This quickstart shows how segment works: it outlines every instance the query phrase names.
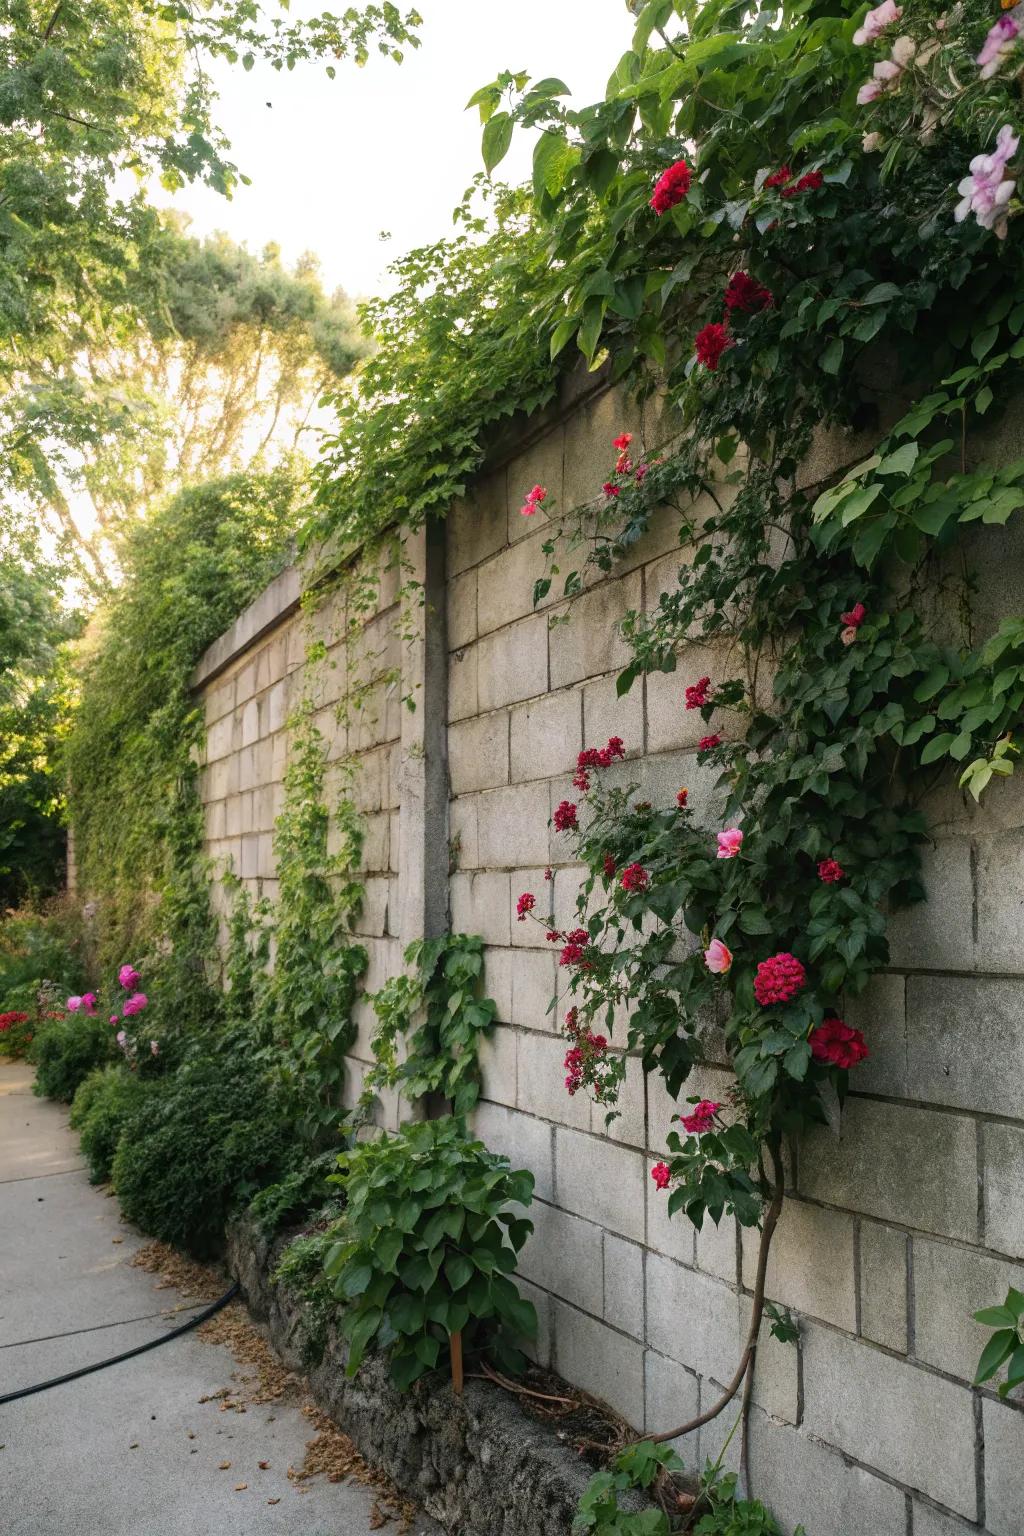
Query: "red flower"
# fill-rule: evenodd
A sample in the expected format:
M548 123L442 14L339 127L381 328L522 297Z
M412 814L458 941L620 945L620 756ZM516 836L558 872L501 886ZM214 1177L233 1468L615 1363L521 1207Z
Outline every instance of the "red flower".
M521 515L529 517L535 514L539 505L543 502L547 495L547 489L537 484L528 492L524 503L520 509Z
M563 799L556 808L552 818L555 829L560 832L576 829L578 825L576 804Z
M26 1022L29 1018L29 1014L24 1012L13 1011L0 1014L0 1032L5 1031L14 1025Z
M581 768L577 768L572 781L574 787L581 792L586 792L590 787L591 782L589 776L585 770Z
M628 454L624 452L617 457L614 471L616 475L622 475L627 474L631 471L632 465Z
M566 941L560 956L559 965L565 967L583 962L586 949L589 942L589 936L586 930L578 929L565 935Z
M616 872L616 864L614 858L609 854L605 854L603 861L603 872L606 879L612 879Z
M844 626L856 629L860 627L866 617L867 611L864 605L858 601L851 610L840 615L840 620Z
M625 754L625 747L622 738L615 736L609 738L606 748L604 750L608 752L612 758L624 758Z
M711 678L706 676L699 679L696 684L688 686L685 690L685 710L699 709L709 702L709 693L711 686Z
M553 871L549 866L544 871L544 877L545 881L552 881L554 876Z
M701 1100L689 1115L679 1117L684 1128L689 1134L700 1135L705 1133L713 1128L715 1115L723 1107L721 1103L705 1100Z
M709 751L717 747L721 744L721 737L717 733L700 739L698 743L698 752Z
M546 932L546 941L550 943L559 942L562 940L563 936L558 930L550 930Z
M695 337L694 345L698 361L712 371L716 371L722 355L731 344L726 327L722 324L714 322L705 326Z
M789 185L782 188L780 193L781 197L788 199L796 196L797 190L796 185Z
M801 962L788 952L781 952L761 962L758 966L754 982L754 993L759 1004L766 1007L790 1001L806 985L806 972Z
M633 863L625 868L620 877L620 883L623 889L628 892L641 892L647 889L650 878L648 872L638 863Z
M612 446L621 452L627 450L633 439L633 434L625 432L613 440Z
M659 217L667 211L684 200L688 193L691 181L691 171L686 161L680 160L664 171L655 184L649 203Z
M773 296L769 290L745 272L740 271L732 275L723 296L723 302L728 310L738 310L749 314L773 306Z
M862 1061L869 1054L862 1032L847 1025L839 1018L828 1018L811 1032L809 1037L813 1059L847 1070Z
M796 185L796 191L817 190L822 187L824 178L821 170L813 170L801 176Z
M660 1190L667 1188L671 1178L671 1171L668 1165L663 1162L659 1162L652 1167L651 1172L651 1176L655 1183L656 1187Z
M837 861L831 857L819 862L817 867L819 879L824 883L839 883L845 876L845 872Z
M602 487L604 494L611 498L617 498L621 493L621 488L610 482L605 482Z
M688 789L684 787L679 789L676 796L677 804L680 808L685 808L688 800Z
M773 188L777 186L783 186L792 179L792 173L789 165L783 165L775 172L766 178L763 184L764 188Z
M520 922L525 921L527 914L532 911L536 904L536 897L531 893L524 893L518 897L517 906L517 917Z

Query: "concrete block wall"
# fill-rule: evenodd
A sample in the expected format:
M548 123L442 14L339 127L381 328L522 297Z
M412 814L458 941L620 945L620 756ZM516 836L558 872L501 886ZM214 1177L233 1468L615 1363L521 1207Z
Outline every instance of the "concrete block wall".
M685 682L723 669L723 659L695 649L675 675L652 677L618 700L614 680L627 656L615 626L629 608L652 608L678 571L676 518L661 514L630 560L567 604L552 593L538 612L530 601L546 530L517 510L537 481L564 507L595 495L615 458L610 439L627 428L655 452L665 423L604 390L538 423L498 456L447 520L441 562L426 563L426 627L414 670L427 709L376 739L352 741L367 777L366 813L389 821L372 913L371 987L399 965L401 941L438 924L484 936L487 986L501 1020L483 1051L485 1093L474 1122L481 1137L536 1175L535 1233L522 1256L523 1285L539 1307L539 1355L567 1378L608 1401L638 1429L665 1430L710 1406L735 1367L749 1310L754 1244L730 1222L698 1232L667 1208L649 1176L678 1106L630 1060L617 1122L563 1088L565 982L540 928L516 922L516 896L530 889L567 924L581 875L549 821L554 805L569 796L576 752L618 734L628 746L622 773L643 798L666 804L683 784L710 829L720 824L709 775L695 765L701 722L682 708ZM893 921L891 967L845 1015L865 1030L873 1054L857 1075L838 1136L825 1129L806 1139L789 1160L790 1191L767 1276L770 1299L791 1309L801 1335L796 1346L764 1338L756 1374L750 1446L753 1492L771 1506L788 1533L802 1522L811 1536L1024 1536L1024 1408L970 1387L984 1333L970 1315L1024 1282L1024 789L1015 781L993 785L978 809L947 785L930 800L929 904ZM272 630L203 687L217 750L207 769L209 845L248 846L264 882L274 878L259 862L266 810L241 783L245 752L248 776L284 761L269 726L274 664L247 671L276 640ZM733 1421L728 1412L679 1446L691 1467L718 1455ZM686 1090L719 1096L726 1079L711 1027L708 1064ZM394 922L395 879L419 900L419 915ZM448 807L426 831L421 805L440 792ZM999 572L1024 569L1024 552L1010 542ZM357 1084L370 1021L363 1018L354 1063ZM394 841L395 806L406 832ZM725 1455L736 1466L738 1435Z

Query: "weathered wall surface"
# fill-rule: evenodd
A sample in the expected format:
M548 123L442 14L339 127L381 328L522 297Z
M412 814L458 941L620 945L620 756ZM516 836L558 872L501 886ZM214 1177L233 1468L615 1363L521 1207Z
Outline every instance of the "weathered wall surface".
M754 1246L729 1223L698 1233L680 1216L670 1220L649 1176L677 1107L632 1062L618 1120L605 1131L602 1112L563 1089L560 977L541 928L516 922L515 897L532 889L542 910L549 866L558 923L569 920L580 876L548 817L569 789L576 752L618 734L630 749L626 771L656 803L686 784L710 826L717 824L707 776L694 762L701 721L681 708L684 682L714 667L698 652L673 676L655 676L617 700L614 679L627 657L615 626L627 608L650 608L676 577L676 521L665 513L631 559L570 603L531 607L543 531L518 515L524 492L538 480L565 507L590 497L606 477L618 431L644 428L647 448L657 447L657 424L638 422L614 393L598 393L533 433L484 475L440 531L406 551L426 579L427 600L411 642L399 640L394 590L386 585L366 643L402 670L403 684L384 689L372 722L343 726L331 714L345 677L339 666L319 702L334 756L359 755L358 797L367 817L367 902L362 927L371 951L370 990L399 966L402 941L447 924L486 939L488 987L501 1021L484 1053L485 1095L475 1121L482 1138L537 1176L536 1231L521 1264L541 1317L540 1354L570 1380L605 1398L639 1428L664 1429L709 1406L737 1363L748 1305ZM769 1271L769 1297L792 1308L801 1330L798 1346L764 1342L755 1382L751 1448L753 1488L790 1530L802 1520L811 1536L1021 1536L1024 1531L1024 1410L969 1387L985 1332L970 1320L974 1309L1001 1301L1008 1283L1024 1288L1024 792L1014 783L994 785L978 810L948 786L931 798L935 840L928 859L929 904L893 922L891 968L846 1015L866 1030L872 1055L858 1071L839 1137L822 1130L800 1147ZM219 642L198 676L210 729L204 780L209 846L264 892L274 889L271 832L287 748L286 717L300 673L301 622L287 602L269 603ZM679 1448L690 1465L716 1455L733 1421L728 1413ZM354 1055L353 1092L368 1054L370 1019L364 1003ZM1024 563L1007 540L997 563L1003 591L1020 590L1005 572ZM721 1098L722 1066L711 1062L694 1087ZM410 716L399 704L408 686L425 706Z

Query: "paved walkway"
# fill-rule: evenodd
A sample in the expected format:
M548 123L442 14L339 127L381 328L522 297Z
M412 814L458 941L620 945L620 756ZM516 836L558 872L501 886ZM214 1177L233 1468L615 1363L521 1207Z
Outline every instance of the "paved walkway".
M301 1494L286 1476L289 1465L300 1467L313 1430L294 1402L249 1407L244 1414L219 1412L219 1403L200 1400L232 1382L241 1370L227 1349L188 1334L133 1360L0 1407L0 1526L5 1536L294 1536L361 1536L371 1528L376 1495L362 1484L314 1479ZM64 1109L32 1096L30 1070L0 1062L0 1395L126 1350L180 1323L197 1304L157 1286L157 1277L129 1264L144 1240L121 1222L115 1200L90 1185ZM437 1527L421 1518L415 1532L437 1532Z

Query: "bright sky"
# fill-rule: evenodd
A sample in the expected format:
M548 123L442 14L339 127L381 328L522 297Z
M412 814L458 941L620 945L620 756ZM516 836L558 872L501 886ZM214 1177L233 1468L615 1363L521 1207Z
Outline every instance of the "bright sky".
M232 142L235 162L253 180L230 201L201 189L155 199L188 212L196 236L223 230L255 252L274 240L289 264L307 249L319 255L327 287L342 286L354 297L386 288L385 268L394 257L451 231L451 211L481 164L479 113L463 109L470 96L504 69L525 70L535 79L557 75L572 89L574 106L600 99L609 75L630 41L634 22L623 0L416 0L424 19L419 50L410 51L400 67L377 55L361 70L343 61L332 83L314 61L281 75L268 68L219 70L220 121ZM532 145L518 133L511 152L496 174L511 182L528 177ZM310 14L314 0L292 5L292 14Z

